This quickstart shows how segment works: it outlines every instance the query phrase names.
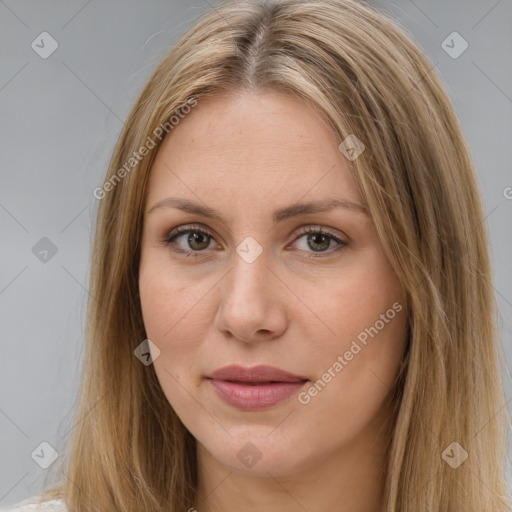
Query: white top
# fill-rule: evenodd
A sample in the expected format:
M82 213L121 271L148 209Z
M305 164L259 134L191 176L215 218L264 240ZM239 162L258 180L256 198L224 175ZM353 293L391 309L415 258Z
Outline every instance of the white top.
M40 506L37 502L38 500L38 496L33 496L10 506L8 508L4 508L0 509L0 512L44 512L48 511L67 512L67 509L62 499L45 501Z

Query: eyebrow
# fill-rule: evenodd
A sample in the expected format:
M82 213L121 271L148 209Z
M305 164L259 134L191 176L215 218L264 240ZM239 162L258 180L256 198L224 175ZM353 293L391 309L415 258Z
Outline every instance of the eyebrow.
M293 217L303 214L310 214L324 212L337 208L343 208L368 215L368 211L366 207L357 203L341 198L334 198L330 199L316 201L305 203L299 203L273 211L272 215L274 224ZM155 203L146 213L149 214L159 209L166 208L176 208L191 214L195 214L209 218L214 219L226 224L225 220L219 212L211 208L183 198L168 197Z

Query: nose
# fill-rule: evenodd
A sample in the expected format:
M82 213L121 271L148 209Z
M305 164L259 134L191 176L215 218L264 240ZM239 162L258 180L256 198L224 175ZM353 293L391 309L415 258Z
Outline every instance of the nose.
M264 251L255 261L249 263L237 254L233 255L233 265L225 277L219 284L218 291L218 305L213 327L226 336L247 343L252 343L271 340L280 337L286 329L288 320L287 310L285 301L286 293L285 288L270 266Z

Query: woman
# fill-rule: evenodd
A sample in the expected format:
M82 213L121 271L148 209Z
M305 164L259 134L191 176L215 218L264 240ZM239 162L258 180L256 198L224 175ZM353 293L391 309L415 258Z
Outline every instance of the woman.
M486 235L476 179L466 143L449 100L426 57L396 25L379 12L349 0L286 0L273 4L233 1L214 8L187 32L157 68L137 100L121 133L103 186L94 192L100 203L93 251L87 331L87 346L79 408L62 481L39 497L61 510L86 511L296 511L510 511L504 475L507 417L499 366L500 346L495 328L495 310Z

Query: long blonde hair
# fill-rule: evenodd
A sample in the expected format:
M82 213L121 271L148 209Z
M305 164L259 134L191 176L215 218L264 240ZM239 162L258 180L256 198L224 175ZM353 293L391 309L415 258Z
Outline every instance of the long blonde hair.
M212 95L240 91L277 91L301 98L320 113L341 141L353 133L367 148L351 165L387 256L406 292L409 338L395 392L396 415L390 443L386 487L386 511L504 512L510 505L505 479L508 414L500 369L501 346L496 327L496 313L483 212L470 153L454 111L432 64L397 24L374 9L350 0L284 0L272 3L228 1L210 10L185 34L160 63L135 102L118 141L101 191L92 256L84 365L75 424L60 485L48 489L41 498L63 497L70 511L133 512L150 511L187 511L194 501L197 479L195 440L177 417L162 391L152 365L143 365L134 355L135 348L146 338L138 294L138 270L144 204L150 168L161 141L162 126L169 137L185 106ZM466 453L468 458L456 468L448 459ZM132 160L144 145L148 150L143 158Z

